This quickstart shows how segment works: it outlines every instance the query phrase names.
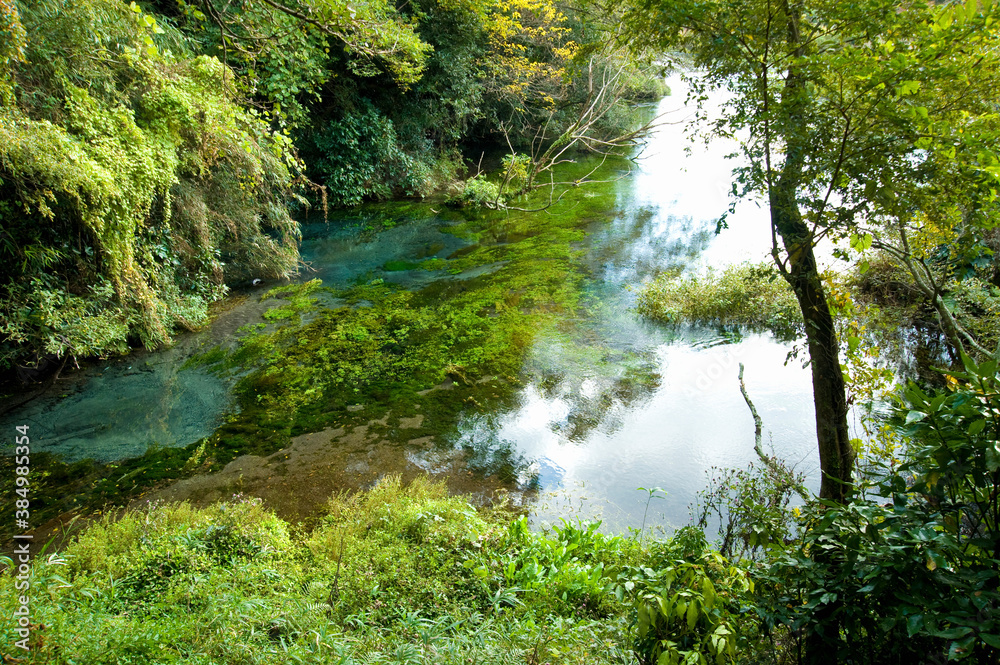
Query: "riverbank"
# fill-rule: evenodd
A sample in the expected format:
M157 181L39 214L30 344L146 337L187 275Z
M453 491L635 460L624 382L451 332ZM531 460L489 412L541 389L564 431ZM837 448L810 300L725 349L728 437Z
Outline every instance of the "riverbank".
M633 607L642 592L656 586L643 571L667 561L705 562L707 577L719 584L715 606L726 620L705 616L706 625L724 625L737 631L739 600L727 591L744 572L724 566L693 533L670 543L602 535L591 525L566 525L547 534L532 533L508 503L477 511L460 497L449 497L444 486L419 477L407 486L390 475L369 492L331 498L317 527L308 531L277 518L256 500L237 495L203 510L179 504L151 506L93 524L66 551L35 563L31 587L30 628L22 639L11 621L0 626L2 651L27 663L270 663L554 663L604 664L633 662L632 648L640 648ZM0 575L0 611L11 617L17 609L13 575ZM735 648L736 636L722 637L723 647ZM28 653L9 647L27 638ZM690 590L705 595L707 587L699 583Z

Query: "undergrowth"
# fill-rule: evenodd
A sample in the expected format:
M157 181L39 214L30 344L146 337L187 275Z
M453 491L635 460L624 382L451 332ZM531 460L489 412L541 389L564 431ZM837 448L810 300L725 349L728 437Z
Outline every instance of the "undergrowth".
M665 273L642 287L638 294L637 309L643 316L667 323L692 322L727 326L737 325L770 330L783 339L796 338L801 327L801 317L796 299L790 288L773 267L767 264L745 264L728 266L721 274L711 270L707 275L683 277L674 273Z
M461 498L448 496L444 485L419 478L406 488L391 476L367 492L332 498L325 516L311 533L281 521L256 501L238 497L200 510L185 504L154 506L95 522L59 555L39 556L31 571L31 651L17 654L26 663L214 663L621 663L634 662L636 607L643 607L665 585L664 571L680 568L698 584L674 588L713 599L703 610L705 623L738 631L727 590L714 588L739 573L708 553L702 536L640 546L636 539L602 535L596 525L568 524L544 534L530 532L524 519L503 505L479 512ZM10 617L15 609L14 574L0 574L0 611ZM19 638L9 621L0 630L0 644L13 645ZM648 625L642 635L648 641L653 635Z

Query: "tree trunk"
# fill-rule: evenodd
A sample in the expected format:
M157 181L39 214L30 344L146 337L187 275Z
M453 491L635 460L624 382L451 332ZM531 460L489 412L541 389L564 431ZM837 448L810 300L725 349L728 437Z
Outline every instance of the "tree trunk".
M804 80L793 66L786 75L783 103L788 105L792 131L785 135L785 156L778 179L769 190L771 223L781 238L787 254L787 262L781 265L783 275L794 291L803 316L810 361L821 473L820 497L843 503L848 499L851 490L854 452L848 439L846 389L839 359L839 344L815 258L813 233L803 218L798 203L798 191L802 182L804 157L808 148L805 115L806 105ZM811 665L836 665L839 661L837 653L840 640L837 616L838 601L816 607L805 641L805 662ZM789 12L790 42L798 43L798 12ZM819 564L825 560L825 553L820 549L812 555Z
M798 202L798 192L802 182L805 156L810 149L807 118L809 105L807 88L801 71L792 63L786 72L781 102L789 121L782 132L785 146L784 157L777 180L769 189L771 224L782 239L788 258L781 272L793 289L803 315L812 375L817 437L822 475L820 497L844 502L851 490L854 453L849 441L847 418L846 388L839 360L839 345L832 317L816 264L813 233L802 217ZM801 5L783 0L782 7L787 19L787 39L796 58L802 56L804 48L799 28Z
M814 253L812 233L802 219L796 202L792 183L795 179L796 159L790 155L772 195L771 214L772 222L780 235L788 255L784 276L793 289L803 315L811 369L818 445L822 475L820 497L845 502L851 490L854 452L850 444L847 420L846 389L839 358L839 345L833 320L818 271Z
M781 237L788 256L783 275L792 287L803 315L810 362L821 473L820 497L844 503L850 495L854 452L849 442L847 419L846 389L839 359L839 346L832 317L818 272L813 247L813 234L803 220L795 197L801 171L801 152L791 151L786 156L779 181L771 191L771 221ZM809 665L836 665L839 640L839 623L836 618L837 602L816 607L805 641L805 662ZM825 553L820 549L812 554L818 563L824 561Z

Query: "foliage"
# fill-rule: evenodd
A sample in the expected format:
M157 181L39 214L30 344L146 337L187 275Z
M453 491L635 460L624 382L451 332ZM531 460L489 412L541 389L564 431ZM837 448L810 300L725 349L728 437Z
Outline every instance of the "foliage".
M493 58L486 62L486 70L491 92L507 102L511 107L526 109L538 104L551 108L562 94L561 89L566 81L565 65L576 55L577 46L570 37L570 28L566 27L567 17L549 0L497 0L492 10L491 20L485 26Z
M16 82L13 100L4 106L0 123L0 164L4 183L0 191L2 278L6 293L0 300L5 338L0 364L25 362L33 353L75 357L119 351L135 338L149 348L169 340L174 325L194 326L205 320L208 303L224 293L224 280L287 274L297 260L297 227L286 210L293 160L282 137L273 135L255 115L237 106L226 92L226 68L212 57L182 57L157 48L153 39L165 31L137 6L101 0L69 4L48 0L34 4L21 15L27 34L23 62L8 61L7 67Z
M642 287L638 294L637 309L643 316L668 323L687 321L723 325L740 325L770 329L783 338L796 337L801 325L797 304L790 288L779 276L774 267L767 264L744 264L728 266L720 275L711 270L704 276L682 276L666 272Z
M912 383L903 394L905 413L902 429L912 442L900 472L913 474L914 481L910 489L928 498L941 514L956 542L971 559L1000 560L1000 451L996 448L1000 437L1000 378L997 374L997 361L991 360L978 365L967 355L964 359L965 371L949 374L950 389L931 396Z
M312 532L300 532L262 508L258 501L237 497L201 510L185 504L147 507L93 522L58 558L36 558L31 574L34 629L25 662L160 663L414 662L419 663L630 663L627 580L609 570L632 571L681 554L683 547L665 544L652 555L631 539L601 536L594 525L567 526L550 535L531 532L502 505L478 511L461 498L448 496L444 486L418 479L406 487L390 476L368 492L332 498L325 518ZM8 571L0 574L2 612L13 612L15 577ZM715 583L719 605L725 604L729 593L720 577ZM591 598L609 611L580 610L583 598ZM0 638L13 641L13 627L9 621L0 628ZM705 573L717 579L711 560Z
M286 275L296 266L298 229L288 209L305 201L292 193L291 184L308 184L323 204L353 205L365 199L428 194L456 178L463 168L460 147L466 142L531 136L543 118L553 127L565 125L585 98L579 63L572 62L579 44L598 40L591 18L561 12L549 0L442 2L427 0L411 4L310 2L224 3L211 0L144 5L95 0L77 3L47 0L34 4L5 3L1 12L9 37L0 56L1 137L0 234L3 328L2 365L119 352L140 342L150 348L169 341L175 327L192 328L205 321L208 304L224 295L228 283ZM631 76L632 90L645 95L642 76ZM469 189L472 200L486 200L475 180ZM77 316L53 315L54 302ZM505 132L516 115L519 129ZM303 172L326 189L304 180Z
M484 174L479 174L466 180L460 193L448 199L448 204L463 207L483 207L490 208L497 207L497 202L501 200L501 190L498 184L487 179Z
M851 289L867 304L877 306L888 316L896 316L904 325L929 327L944 335L948 334L934 306L934 299L938 295L959 328L971 335L979 346L994 350L1000 341L1000 291L991 281L993 268L992 261L962 271L958 258L942 245L937 248L943 253L927 265L935 275L937 294L928 294L915 280L906 264L888 253L879 251L866 252L864 259L864 272L856 270L849 280ZM959 347L953 346L954 359L958 361Z
M327 187L331 204L340 206L355 205L367 198L385 199L400 191L410 194L421 192L426 179L414 160L402 147L392 121L379 113L369 102L340 121L331 122L311 135L317 157L312 161L311 170L314 177Z
M783 463L771 457L772 464L750 465L743 469L713 469L708 487L700 492L694 522L700 529L707 530L717 522L719 538L715 545L722 556L734 560L762 560L774 549L781 549L794 539L794 517L800 509L790 507L792 495L803 483L803 476L786 467Z
M3 44L0 48L0 100L5 105L10 104L13 94L13 82L10 76L10 65L11 61L23 62L27 43L26 31L20 19L20 14L16 2L12 0L4 0L0 5L0 14L2 23L0 27L5 35Z
M942 520L924 505L899 493L888 507L872 502L857 501L842 506L823 501L803 511L801 546L775 559L757 585L773 590L773 595L757 609L771 629L781 625L798 634L819 636L826 658L864 663L889 663L940 655L940 660L973 657L973 662L992 662L1000 642L1000 625L995 618L998 597L995 590L996 568L968 566Z
M671 541L654 545L650 559L645 565L631 569L624 587L636 594L637 624L634 650L642 664L718 663L737 662L737 636L743 630L752 630L752 622L745 626L740 616L742 603L750 599L755 586L744 569L731 565L718 553L708 549L701 530L687 526L676 533Z
M486 563L486 569L502 572L502 578L497 580L501 587L519 590L521 598L535 606L550 607L552 611L571 616L606 618L622 612L621 598L614 595L614 573L621 568L622 563L639 555L638 543L616 536L609 536L598 532L599 523L581 524L564 523L552 529L547 538L537 538L529 529L527 519L523 516L510 524L506 535L504 556Z
M822 501L807 505L800 523L801 541L771 562L759 585L772 595L757 609L770 628L782 625L796 633L816 638L826 659L865 663L885 663L932 657L943 661L967 659L977 663L996 662L1000 647L1000 622L998 618L998 532L996 508L998 465L996 420L999 383L994 360L978 365L966 356L966 370L953 376L950 388L931 397L912 383L902 394L895 423L910 439L902 467L882 473L878 501L858 498L845 505Z
M311 62L296 62L287 56L301 50L316 52L317 47L328 53L328 41L332 40L343 49L346 69L359 76L373 76L386 71L403 87L415 83L421 76L430 47L419 38L414 27L392 4L379 0L350 4L336 0L269 2L242 7L210 0L194 0L180 3L184 17L195 30L205 30L203 37L223 51L232 46L236 60L242 61L247 81L254 90L258 89L280 107L283 101L293 120L299 116L295 96L298 92L313 93L326 79L325 72L309 71Z

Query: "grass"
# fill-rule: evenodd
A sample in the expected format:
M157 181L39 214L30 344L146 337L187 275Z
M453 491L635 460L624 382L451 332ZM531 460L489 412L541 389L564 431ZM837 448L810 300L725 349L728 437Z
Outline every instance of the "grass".
M340 663L632 663L629 613L633 599L621 590L619 574L653 556L633 539L600 535L595 526L567 525L547 535L529 532L525 520L502 506L481 512L422 477L406 487L390 476L370 491L332 499L320 524L308 533L279 519L255 501L240 497L199 510L186 504L155 506L94 523L60 554L37 558L31 571L32 651L20 655L25 663L149 664ZM9 572L0 576L0 611L10 617L15 609L15 577ZM18 638L10 621L0 626L0 644L13 645Z
M728 267L720 273L713 271L702 277L682 277L673 273L663 274L641 288L636 308L643 316L666 323L690 322L728 326L737 325L770 330L783 339L796 338L801 327L801 314L791 289L770 264L751 264L745 263Z

